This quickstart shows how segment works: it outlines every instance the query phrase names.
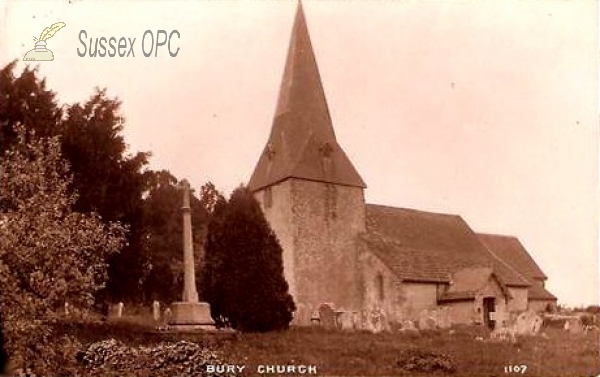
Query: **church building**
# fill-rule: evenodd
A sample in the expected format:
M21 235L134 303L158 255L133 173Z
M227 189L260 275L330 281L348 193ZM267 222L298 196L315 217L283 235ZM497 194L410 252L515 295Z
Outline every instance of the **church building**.
M276 109L270 135L249 182L249 187L259 202L283 249L284 274L297 307L294 323L307 326L316 314L326 306L335 312L363 313L375 310L382 312L389 323L418 318L423 311L445 310L453 323L481 323L491 327L515 314L531 308L539 311L553 309L557 299L545 289L544 283L547 278L519 241L513 237L482 234L476 234L460 216L378 205L366 204L364 194L366 184L338 142L334 130L301 3L299 3L294 23Z

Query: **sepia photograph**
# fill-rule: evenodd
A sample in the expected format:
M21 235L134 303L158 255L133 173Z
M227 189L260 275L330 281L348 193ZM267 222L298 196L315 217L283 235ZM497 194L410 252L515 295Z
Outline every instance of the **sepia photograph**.
M194 1L0 0L0 376L459 376L600 376L599 160L600 82L599 6L596 0L448 0L200 0Z

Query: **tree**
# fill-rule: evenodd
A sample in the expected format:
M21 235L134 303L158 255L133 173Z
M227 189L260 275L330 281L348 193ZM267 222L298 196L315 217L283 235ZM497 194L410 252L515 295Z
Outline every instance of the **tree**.
M182 192L179 181L169 172L165 170L154 173L151 180L152 187L144 201L144 229L146 236L146 251L150 264L149 272L144 284L144 291L148 298L168 302L180 300L183 287L183 246L182 239L183 235L182 216ZM192 211L193 236L194 240L195 261L198 265L196 269L197 274L201 273L202 250L208 223L208 214L204 206L198 198L192 192L190 200Z
M59 106L52 91L46 89L45 81L38 78L36 69L25 68L19 77L14 74L16 60L0 70L0 153L15 143L17 139L14 127L21 124L39 137L50 137L59 136L62 155L69 163L73 179L68 187L69 193L79 193L72 209L81 213L97 213L105 223L116 221L128 225L127 246L121 252L110 257L109 282L103 296L113 301L138 300L141 296L142 283L148 271L148 261L144 253L144 236L142 224L143 212L143 195L147 188L150 172L145 170L150 153L127 154L127 145L122 135L125 119L120 113L120 101L107 97L106 90L97 89L87 102Z
M256 331L261 332L288 328L295 307L283 274L282 250L274 233L267 222L257 201L246 187L240 187L233 192L228 203L223 198L217 201L209 227L206 248L206 277L203 285L205 289L205 298L211 305L212 315L222 325L226 322L236 329L248 332Z
M62 115L62 111L58 106L53 92L46 89L45 80L39 80L36 75L37 70L26 67L18 78L12 73L17 63L16 59L0 70L0 155L18 139L14 126L20 124L24 125L29 129L33 129L39 137L57 136Z
M205 210L208 214L212 214L214 212L216 204L221 200L225 198L220 191L216 189L215 185L210 181L201 187L200 197L200 201Z
M71 189L80 195L74 206L74 210L85 213L97 212L104 221L118 221L129 226L127 245L121 252L109 258L109 278L106 291L106 298L115 301L139 301L142 296L142 285L148 271L148 261L144 252L143 211L143 194L147 190L151 172L143 170L148 162L149 153L138 152L134 155L127 155L127 146L121 133L126 120L119 113L121 103L116 99L107 98L106 90L98 90L82 105L78 103L66 107L65 116L59 130L63 153L70 163L73 174Z
M33 132L27 133L24 126L16 128L16 142L4 153L0 166L0 282L3 293L1 311L3 320L7 351L18 362L37 360L49 360L54 350L49 345L52 335L51 322L56 319L57 308L62 308L65 302L82 309L90 308L94 301L94 294L105 285L107 274L106 257L120 250L125 240L125 229L117 223L104 224L96 214L82 214L72 210L76 197L67 191L71 180L67 163L62 159L58 138L37 138Z

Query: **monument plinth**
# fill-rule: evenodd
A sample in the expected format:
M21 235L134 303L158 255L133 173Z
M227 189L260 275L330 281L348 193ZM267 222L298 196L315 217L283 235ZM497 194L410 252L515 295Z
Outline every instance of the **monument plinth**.
M174 330L190 331L197 330L215 330L215 323L210 314L210 305L205 302L199 302L196 286L191 218L190 195L190 185L185 179L182 183L183 189L183 204L182 208L183 216L183 245L184 285L182 301L173 303L171 307L172 315L169 324Z

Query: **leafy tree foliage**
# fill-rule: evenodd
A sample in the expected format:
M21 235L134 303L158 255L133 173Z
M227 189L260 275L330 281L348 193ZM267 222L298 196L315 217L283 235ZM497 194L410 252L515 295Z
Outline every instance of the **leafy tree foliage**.
M180 300L183 287L183 245L182 241L183 233L181 205L182 206L182 192L179 181L170 172L163 170L153 174L152 181L152 186L144 203L144 227L147 239L147 253L150 263L149 272L144 284L144 291L152 300L156 299L166 302ZM191 200L193 232L196 269L198 275L202 270L201 265L203 257L202 251L208 223L208 213L203 203L192 193ZM197 283L202 279L198 278Z
M104 286L107 276L106 257L120 250L125 240L125 229L117 223L104 224L96 214L83 214L72 210L76 197L67 190L71 180L66 162L61 158L60 145L57 138L37 138L19 125L15 142L4 154L1 162L0 179L0 281L3 295L1 308L8 351L17 360L47 360L54 350L48 345L52 335L50 323L56 316L57 309L61 308L65 302L82 309L89 308L94 301L94 294Z
M62 116L62 111L57 104L54 93L46 89L46 82L37 78L36 71L26 67L19 77L15 77L13 72L17 61L14 61L0 70L0 154L17 141L17 135L14 126L19 124L24 125L29 129L35 129L37 135L41 137L53 136L58 134L58 129Z
M204 281L205 298L211 305L212 315L222 325L226 323L239 330L248 332L256 331L261 332L288 328L295 307L283 274L282 250L258 203L250 191L245 187L240 187L233 192L228 203L221 197L216 201L212 218L209 224L206 252L206 273Z
M148 262L144 254L143 211L143 194L146 189L149 172L141 171L148 162L149 153L138 153L132 156L126 155L127 147L121 134L125 120L119 114L120 102L114 99L107 98L105 90L98 90L84 105L76 104L67 107L65 118L61 124L60 131L64 155L70 162L73 173L72 189L78 193L79 197L74 208L78 211L87 213L96 212L106 221L118 221L129 226L128 243L121 253L112 256L109 261L109 280L107 286L107 296L116 301L130 300L135 301L142 297L142 283L147 273Z
M122 252L109 257L109 281L102 297L113 301L138 300L141 296L142 283L148 271L149 264L144 254L143 211L143 193L147 188L150 172L144 170L148 161L149 153L127 154L127 146L121 134L126 120L119 113L120 101L107 97L106 90L97 90L86 103L58 106L54 93L46 89L45 81L37 78L36 71L26 68L18 78L13 73L16 61L0 70L0 151L5 150L15 143L16 135L12 128L16 125L23 125L29 130L34 130L38 137L59 136L62 153L70 165L72 176L68 192L79 194L73 206L75 211L83 213L97 213L105 223L116 221L128 225L127 245Z

